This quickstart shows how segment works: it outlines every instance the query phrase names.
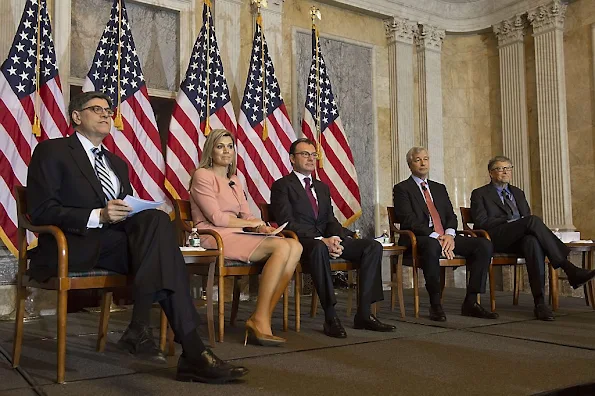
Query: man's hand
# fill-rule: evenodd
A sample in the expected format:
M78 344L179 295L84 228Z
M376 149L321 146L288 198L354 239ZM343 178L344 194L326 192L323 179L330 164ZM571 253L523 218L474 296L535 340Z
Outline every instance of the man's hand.
M343 247L341 244L342 240L338 237L332 236L334 237L325 238L321 238L322 241L327 247L331 258L336 258L340 257L343 251Z
M453 259L454 257L454 251L453 253L455 246L454 237L450 235L444 235L438 236L438 240L442 248L442 254L448 259Z
M133 209L122 200L117 199L115 200L108 201L106 206L100 210L100 223L106 224L107 223L113 224L121 221L125 219L132 210Z

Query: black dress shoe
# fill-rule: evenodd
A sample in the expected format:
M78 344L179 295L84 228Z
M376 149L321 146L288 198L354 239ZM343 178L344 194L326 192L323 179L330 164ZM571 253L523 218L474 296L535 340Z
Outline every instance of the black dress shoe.
M470 303L466 301L462 303L461 311L461 315L465 316L488 319L496 319L500 316L498 313L492 312L487 311L486 309L476 302Z
M347 334L338 317L336 316L329 321L324 321L323 328L324 334L330 337L341 338L346 338Z
M167 361L164 355L155 342L152 332L152 329L147 325L142 325L130 324L120 339L117 343L118 348L127 352L133 356L142 359L148 360L159 363L165 364Z
M571 270L565 271L567 275L570 285L575 289L579 288L595 277L595 270L589 270L574 266Z
M446 317L445 313L441 305L437 304L438 305L431 305L429 311L430 320L443 322L447 320Z
M354 318L354 329L364 329L373 331L384 332L391 332L395 330L396 326L380 322L375 316L371 314L368 318L361 318L356 314Z
M537 319L544 321L554 321L555 319L554 315L550 309L546 304L542 303L543 304L537 304L534 309L534 314Z
M189 359L184 353L180 356L177 367L176 380L186 382L198 382L219 384L237 380L248 373L248 369L241 366L235 366L227 363L219 358L209 349L205 349L198 359Z

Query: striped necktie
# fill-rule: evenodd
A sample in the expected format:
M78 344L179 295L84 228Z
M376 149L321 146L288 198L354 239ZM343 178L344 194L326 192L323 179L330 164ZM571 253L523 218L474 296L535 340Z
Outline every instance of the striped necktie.
M100 149L95 147L91 149L95 157L95 172L100 182L107 201L114 200L117 196L114 189L109 173L106 166L104 162L104 152Z

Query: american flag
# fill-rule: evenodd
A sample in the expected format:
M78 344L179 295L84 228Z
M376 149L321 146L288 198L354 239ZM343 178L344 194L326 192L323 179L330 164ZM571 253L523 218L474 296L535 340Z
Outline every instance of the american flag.
M109 95L116 109L120 99L120 109L123 126L121 130L113 126L110 135L104 139L103 144L112 152L124 159L129 165L130 180L133 188L140 198L157 201L166 200L164 185L165 175L165 167L160 138L153 110L150 104L144 77L142 73L128 19L124 0L114 0L109 20L100 39L92 64L83 87L83 91L100 91Z
M352 224L361 214L361 200L356 171L352 154L341 121L324 60L321 53L317 30L313 28L312 32L313 46L313 58L308 81L308 85L302 129L305 136L321 145L322 167L317 167L318 178L330 187L332 201L335 208L335 216L345 226ZM318 116L320 119L320 140L317 135Z
M45 0L27 0L20 22L7 59L2 63L0 77L0 238L13 254L17 255L17 217L16 202L12 194L14 186L25 184L31 155L37 143L43 140L60 137L66 134L68 127L65 108L57 66L54 45L51 34L51 27ZM36 113L40 123L40 137L34 135L32 125L35 121Z
M297 137L290 122L283 100L263 32L261 15L258 16L254 37L250 65L239 117L239 123L237 136L238 144L238 175L246 187L249 193L248 199L253 213L258 213L257 203L268 202L270 197L270 187L275 180L288 174L291 170L291 165L288 152L291 144ZM263 121L265 112L267 129L263 128Z
M236 130L236 121L216 39L210 1L206 0L203 9L203 25L195 43L186 75L181 85L172 114L169 130L166 158L166 186L172 197L179 199L189 199L188 189L192 172L197 168L206 137L209 131L215 129L226 129L235 134Z

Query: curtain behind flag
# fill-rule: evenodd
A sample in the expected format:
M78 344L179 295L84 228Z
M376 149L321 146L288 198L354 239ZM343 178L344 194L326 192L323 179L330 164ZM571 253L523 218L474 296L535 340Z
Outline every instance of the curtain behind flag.
M308 79L308 85L302 129L305 136L319 144L322 158L318 163L317 170L318 178L330 187L332 202L335 208L335 216L345 226L352 224L361 214L361 200L356 171L352 154L341 121L324 60L320 50L317 29L312 29L313 58ZM320 133L317 133L317 125L320 125Z
M287 113L262 29L262 18L259 14L257 20L247 80L240 111L237 137L238 143L238 174L248 191L248 199L253 213L259 213L257 203L268 203L270 198L270 187L274 181L291 172L291 165L288 154L291 143L296 139L296 135L290 122ZM266 130L264 126L263 119L266 120Z
M127 16L124 0L114 0L109 20L100 39L92 64L83 86L83 91L100 91L109 95L116 110L116 114L110 135L104 139L103 143L109 150L122 158L128 163L130 180L133 188L138 196L143 199L158 201L167 199L164 188L165 167L160 138L153 110L150 104L144 77L140 65ZM121 117L121 129L116 128Z
M210 1L206 0L203 9L203 25L194 46L189 65L184 79L181 84L173 111L169 129L166 158L166 186L172 197L176 199L189 199L188 189L192 172L197 168L204 143L209 132L214 129L227 129L235 135L236 131L236 121L216 39Z
M51 27L45 0L27 0L19 25L7 58L0 67L0 238L12 253L16 255L18 221L17 216L16 202L13 196L13 187L26 184L27 170L33 150L39 141L64 136L68 128L64 103L51 33ZM39 127L33 128L34 123Z

